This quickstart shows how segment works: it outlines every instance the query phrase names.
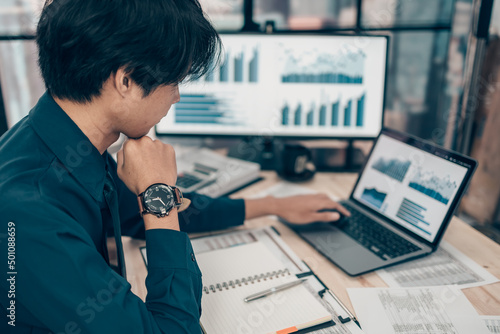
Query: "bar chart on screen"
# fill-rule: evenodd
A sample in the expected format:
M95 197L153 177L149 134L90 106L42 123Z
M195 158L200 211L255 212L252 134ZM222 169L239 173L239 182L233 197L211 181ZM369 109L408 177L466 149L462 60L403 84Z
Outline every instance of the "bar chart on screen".
M425 216L427 209L420 204L418 204L406 198L403 198L402 202L395 216L412 225L420 230L428 235L432 234L428 230L430 223L425 220Z
M198 82L219 83L225 84L244 83L257 83L259 80L259 68L260 46L261 45L257 44L249 48L244 46L228 48L224 50L221 62L214 69L214 71L207 73L204 78L198 79Z
M393 159L385 159L381 156L372 166L372 168L400 182L402 182L406 175L411 164L411 162L407 160Z
M179 124L185 123L190 124L206 124L231 126L244 124L244 120L231 107L230 101L221 96L216 96L213 94L182 94L180 100L175 107L175 122Z
M193 78L180 85L180 101L171 108L169 116L164 118L157 127L157 133L203 134L212 133L219 135L260 135L263 131L268 135L290 137L367 137L376 136L381 128L384 85L379 84L385 77L385 39L374 39L370 45L358 46L352 38L336 36L325 37L236 35L222 35L223 48L219 61L213 63L213 70L198 78Z
M285 127L290 126L300 126L330 128L349 127L363 127L365 124L365 92L359 97L355 97L344 101L339 97L330 102L328 97L323 99L318 103L315 101L301 101L297 103L293 103L286 101L283 104L281 110L281 125Z

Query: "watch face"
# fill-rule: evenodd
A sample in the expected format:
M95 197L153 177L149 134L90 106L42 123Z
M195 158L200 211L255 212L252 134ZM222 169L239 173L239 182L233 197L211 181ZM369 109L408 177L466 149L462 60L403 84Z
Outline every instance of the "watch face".
M156 185L147 189L144 195L144 203L147 210L155 214L165 215L173 208L174 204L174 198L173 191L168 187L164 185Z

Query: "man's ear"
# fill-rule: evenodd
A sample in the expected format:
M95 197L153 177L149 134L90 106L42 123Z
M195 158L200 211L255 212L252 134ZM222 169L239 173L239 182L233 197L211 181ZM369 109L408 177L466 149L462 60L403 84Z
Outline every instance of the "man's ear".
M132 80L130 77L130 73L126 72L124 67L120 67L114 75L114 86L118 93L123 97L131 93L132 85Z

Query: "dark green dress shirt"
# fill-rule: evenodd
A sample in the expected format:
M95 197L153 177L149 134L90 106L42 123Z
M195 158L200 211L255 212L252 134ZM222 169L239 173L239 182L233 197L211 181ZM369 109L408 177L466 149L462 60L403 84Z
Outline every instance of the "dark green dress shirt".
M136 197L117 176L116 163L107 153L101 155L76 125L49 95L45 94L26 117L0 138L0 239L2 278L0 282L0 333L201 333L199 322L201 311L201 275L187 233L225 228L242 224L245 216L243 200L217 199L191 194L192 205L179 215L182 232L162 229L145 230L140 216ZM146 303L131 292L129 282L110 267L105 239L116 233L146 240L148 256L147 298ZM118 256L123 251L118 244ZM119 272L123 274L126 268L120 268Z

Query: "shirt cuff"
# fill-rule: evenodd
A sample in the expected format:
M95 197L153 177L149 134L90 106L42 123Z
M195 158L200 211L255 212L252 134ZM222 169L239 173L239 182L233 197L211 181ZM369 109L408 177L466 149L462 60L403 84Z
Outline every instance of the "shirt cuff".
M201 274L197 264L193 249L191 243L187 234L183 232L166 229L153 229L149 230L146 230L146 248L148 263L148 269L152 268L175 269L186 269L197 274Z

